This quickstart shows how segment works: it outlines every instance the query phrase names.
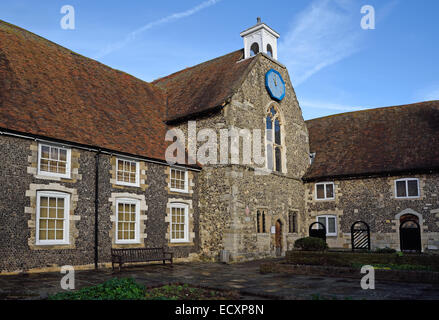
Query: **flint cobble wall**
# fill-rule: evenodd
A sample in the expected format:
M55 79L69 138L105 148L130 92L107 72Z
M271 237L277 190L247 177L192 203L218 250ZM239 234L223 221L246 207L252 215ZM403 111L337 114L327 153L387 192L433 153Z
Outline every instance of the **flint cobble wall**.
M56 268L63 265L84 266L94 264L95 186L95 153L72 148L72 157L77 154L77 165L72 161L72 167L77 166L77 173L70 179L48 179L35 174L33 159L37 143L32 140L0 135L0 183L1 187L0 198L0 255L0 272L13 272L39 269ZM113 244L111 231L113 224L109 217L114 214L110 199L114 193L145 196L147 208L146 213L147 217L145 230L146 236L142 245L146 247L168 247L169 243L165 237L168 224L166 220L168 200L177 196L170 193L167 187L167 177L164 165L149 163L144 163L147 189L115 185L110 182L113 156L101 153L99 164L99 263L107 263L111 261L110 250ZM59 249L55 246L34 246L31 234L34 227L30 222L34 219L35 205L34 196L35 190L46 189L57 191L64 189L72 190L77 197L74 210L75 220L73 224L76 230L73 236L73 244L67 248ZM179 194L177 198L191 200L193 204L193 225L195 233L195 240L188 245L170 246L169 250L174 252L176 257L185 258L196 255L200 247L199 238L198 173L191 172L193 186L191 194Z

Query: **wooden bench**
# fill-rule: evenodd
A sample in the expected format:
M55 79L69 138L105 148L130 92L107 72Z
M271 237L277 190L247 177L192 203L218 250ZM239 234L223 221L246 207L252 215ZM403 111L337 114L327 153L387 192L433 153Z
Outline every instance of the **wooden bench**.
M164 265L166 260L167 260L173 263L173 252L167 252L162 248L138 248L116 249L111 248L112 264L112 268L114 271L114 265L119 263L119 272L121 269L123 264L129 262L139 262L162 261Z

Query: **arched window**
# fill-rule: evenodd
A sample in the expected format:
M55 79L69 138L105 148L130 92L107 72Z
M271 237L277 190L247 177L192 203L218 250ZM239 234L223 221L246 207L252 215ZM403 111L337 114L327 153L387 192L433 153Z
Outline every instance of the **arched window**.
M268 170L274 170L278 172L282 172L282 152L283 150L281 132L281 124L279 112L272 106L266 118L266 144L267 166Z
M259 47L258 42L257 44L256 42L252 44L250 50L250 56L254 56L259 53Z
M272 48L270 44L268 44L267 47L267 55L269 55L272 59L273 55L273 51Z

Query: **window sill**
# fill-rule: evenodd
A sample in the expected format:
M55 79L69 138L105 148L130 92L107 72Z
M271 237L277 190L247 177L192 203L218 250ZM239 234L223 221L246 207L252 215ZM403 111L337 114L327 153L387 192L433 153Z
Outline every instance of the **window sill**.
M189 191L187 190L174 189L170 188L170 190L169 188L170 192L184 194L189 194Z
M38 172L35 176L35 178L45 180L56 180L58 181L62 179L71 180L72 180L71 176L69 175L61 175L49 174Z
M140 188L140 184L133 184L127 183L117 182L117 180L115 184L116 186L127 187Z

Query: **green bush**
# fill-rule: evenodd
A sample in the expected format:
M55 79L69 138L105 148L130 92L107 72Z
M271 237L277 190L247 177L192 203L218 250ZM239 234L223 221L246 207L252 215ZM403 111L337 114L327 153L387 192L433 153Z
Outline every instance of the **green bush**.
M375 253L384 253L382 254L389 253L396 253L396 250L391 248L386 247L384 248L377 248L375 251Z
M123 279L113 278L99 285L88 287L76 291L66 292L62 292L49 297L49 300L137 300L144 299L145 293L145 287L135 282L135 280L131 278L121 278Z
M299 248L305 251L322 251L327 249L328 247L327 243L322 239L314 237L305 237L307 238L302 238L295 241L294 246L295 248Z

